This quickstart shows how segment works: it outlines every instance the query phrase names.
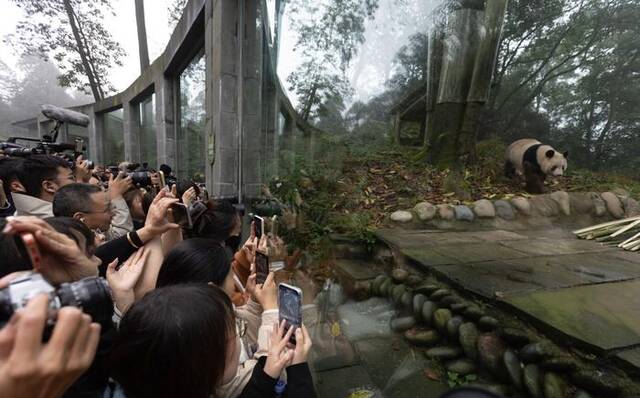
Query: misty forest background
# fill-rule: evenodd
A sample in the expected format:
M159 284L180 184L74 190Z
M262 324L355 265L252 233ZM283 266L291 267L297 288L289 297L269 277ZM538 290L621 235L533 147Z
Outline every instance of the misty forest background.
M507 7L489 99L483 108L476 141L504 145L517 138L534 137L570 152L571 167L624 174L636 179L640 160L640 46L640 4L634 0L510 0ZM401 20L381 21L379 7L392 7L415 19L428 20L429 27L446 22L448 10L478 2L469 0L443 1L427 13L419 0L291 0L286 2L285 18L289 19L298 66L286 76L280 77L294 99L301 117L325 132L324 141L330 147L341 146L353 152L376 151L392 144L392 119L388 112L397 101L426 82L430 28L407 35L416 27ZM28 16L18 24L15 33L3 38L22 58L18 65L10 67L0 60L0 130L6 135L9 122L36 116L42 103L68 106L95 101L114 93L108 71L128 56L103 25L102 15L114 12L108 0L13 0ZM378 92L367 98L356 98L352 82L365 79L372 66L384 71ZM389 64L375 56L383 50L385 40L406 40ZM169 25L175 24L186 1L176 0L171 6ZM377 38L376 29L393 23L393 37L381 29ZM405 134L413 134L410 125Z

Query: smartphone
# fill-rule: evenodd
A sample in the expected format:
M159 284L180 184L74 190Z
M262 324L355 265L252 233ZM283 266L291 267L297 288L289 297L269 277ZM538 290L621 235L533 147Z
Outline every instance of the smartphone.
M41 268L41 262L42 260L38 245L33 234L31 233L20 233L15 236L15 242L19 252L24 259L28 259L30 263L32 268L38 270Z
M264 237L264 218L261 217L256 215L253 215L253 219L252 220L255 226L255 234L257 239L260 240L263 235Z
M173 214L174 222L184 228L191 229L192 227L192 222L190 214L186 205L182 203L173 203L171 207Z
M164 173L163 171L158 171L158 173L160 180L160 188L162 188L166 186L166 182L165 178Z
M279 321L286 320L285 328L286 332L291 327L299 328L302 324L302 290L297 287L283 283L279 283L278 289ZM290 342L295 345L296 344L295 337L295 330L291 337Z
M256 284L260 284L264 283L270 271L269 266L269 257L263 253L256 251L255 257L256 277Z

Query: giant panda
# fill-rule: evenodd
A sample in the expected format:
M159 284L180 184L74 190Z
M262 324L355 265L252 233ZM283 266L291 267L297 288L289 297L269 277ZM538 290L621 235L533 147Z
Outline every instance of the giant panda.
M557 177L562 175L566 171L567 165L568 152L560 153L550 146L543 144L537 140L533 139L521 139L512 143L506 150L505 175L510 178L514 177L517 174L524 176L526 183L526 190L530 193L541 193L545 192L544 182L547 176Z

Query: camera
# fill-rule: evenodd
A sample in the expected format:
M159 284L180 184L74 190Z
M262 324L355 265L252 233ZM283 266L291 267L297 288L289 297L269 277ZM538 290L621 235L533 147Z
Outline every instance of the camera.
M85 278L79 281L61 284L57 289L48 282L38 273L30 273L12 281L8 287L0 290L0 324L7 323L15 311L26 306L29 300L40 294L47 294L49 298L49 315L48 324L52 326L55 322L55 316L60 308L67 306L78 307L85 313L91 316L93 321L99 323L110 320L113 314L113 305L110 288L104 278L94 277Z

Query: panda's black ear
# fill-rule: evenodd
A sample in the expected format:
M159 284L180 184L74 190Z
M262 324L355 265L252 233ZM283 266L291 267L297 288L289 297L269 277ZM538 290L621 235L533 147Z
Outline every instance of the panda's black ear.
M564 158L567 159L568 159L568 153L570 152L566 151L563 153Z
M554 154L555 156L555 151L553 150L548 150L546 153L546 157L549 158L553 158Z

